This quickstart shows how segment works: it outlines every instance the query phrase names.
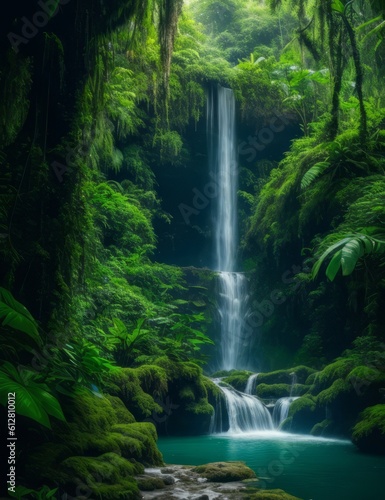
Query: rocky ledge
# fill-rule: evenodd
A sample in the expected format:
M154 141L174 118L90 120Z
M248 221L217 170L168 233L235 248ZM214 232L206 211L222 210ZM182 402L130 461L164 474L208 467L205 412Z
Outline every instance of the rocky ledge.
M301 500L280 490L266 490L258 488L258 480L253 471L242 462L217 462L198 466L172 465L161 468L146 468L144 474L135 476L144 500L150 500L154 499L161 500Z

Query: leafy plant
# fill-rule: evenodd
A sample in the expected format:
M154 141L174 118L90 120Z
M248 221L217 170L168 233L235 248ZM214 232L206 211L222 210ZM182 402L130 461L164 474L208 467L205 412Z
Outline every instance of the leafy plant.
M314 265L312 271L312 276L316 277L322 264L329 256L333 255L326 269L326 275L332 282L341 268L343 276L348 276L353 272L359 259L366 255L375 253L379 254L385 252L385 240L381 240L365 234L349 234L327 248Z
M9 362L5 362L0 368L0 403L6 407L7 401L8 393L15 393L16 399L16 412L27 417L32 419L46 427L51 428L50 417L54 417L63 421L65 420L60 404L56 398L51 394L47 385L41 382L38 375L34 372L26 368L22 367L17 368Z
M150 330L142 328L146 318L142 318L138 320L135 327L131 333L125 324L118 318L113 318L113 326L109 327L110 335L106 337L115 347L115 356L118 362L123 366L129 364L133 354L142 354L148 350L153 341L151 337Z
M79 386L91 388L94 384L102 385L105 376L115 369L113 362L103 357L98 347L86 339L75 339L68 343L58 350L52 361L47 378L49 382L55 385L57 391L73 397L74 390Z
M3 318L2 322L2 326L8 326L14 329L22 332L29 336L37 344L41 345L41 339L38 330L38 325L28 310L21 303L17 301L9 291L1 287L0 288L0 319Z
M44 485L41 489L35 490L22 486L16 486L15 492L9 491L10 497L20 500L24 498L32 498L38 500L47 500L52 499L59 488L55 488L51 489L48 485Z

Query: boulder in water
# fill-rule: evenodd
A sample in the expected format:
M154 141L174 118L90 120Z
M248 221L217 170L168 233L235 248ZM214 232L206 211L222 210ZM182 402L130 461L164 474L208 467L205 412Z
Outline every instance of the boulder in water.
M252 479L256 477L254 471L245 465L245 463L240 461L235 461L231 462L215 462L195 467L193 470L211 482L225 482L240 481L246 479Z

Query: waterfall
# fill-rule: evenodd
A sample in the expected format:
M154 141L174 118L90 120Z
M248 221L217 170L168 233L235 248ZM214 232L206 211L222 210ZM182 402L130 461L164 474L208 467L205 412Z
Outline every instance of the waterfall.
M277 400L274 406L273 413L273 420L274 426L278 428L283 421L288 417L289 410L291 403L299 397L284 397Z
M245 393L250 395L253 394L254 391L256 386L256 381L259 374L257 373L258 374L254 374L249 377L245 388Z
M248 313L248 301L247 280L243 274L235 271L236 265L236 256L238 243L237 204L238 174L236 146L235 119L235 99L231 89L223 88L219 86L216 93L217 101L212 88L208 96L207 111L207 128L210 163L210 176L215 178L217 189L214 204L213 224L214 228L215 254L214 268L219 272L218 279L218 308L220 323L220 347L218 365L221 370L242 369L247 368L251 344L251 336L246 334L245 319Z
M290 391L290 397L294 396L293 395L294 390L295 386L297 383L297 376L295 372L290 373L290 375L292 378L291 386Z
M274 428L271 416L264 404L255 397L236 390L230 386L224 386L220 379L213 379L213 381L222 392L225 398L229 422L229 426L228 433L236 433L250 432L264 430L271 430ZM213 432L221 432L222 429L215 429L214 427Z
M229 272L221 272L219 275L219 312L221 323L221 338L220 343L221 365L221 369L228 370L235 368L239 369L244 368L246 364L243 341L245 337L243 319L246 315L245 306L248 298L247 289L247 280L241 273Z

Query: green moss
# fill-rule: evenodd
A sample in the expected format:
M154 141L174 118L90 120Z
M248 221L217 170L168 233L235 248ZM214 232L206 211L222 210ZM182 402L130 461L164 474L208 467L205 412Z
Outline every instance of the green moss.
M182 379L185 381L192 381L194 382L200 378L202 374L202 370L199 366L192 362L181 362L173 361L166 356L164 356L157 359L154 364L163 368L164 368L167 374L167 377L170 382L176 379Z
M154 365L143 365L135 369L135 372L138 377L141 386L144 391L150 394L161 397L168 391L167 375L166 371L162 367Z
M142 498L135 480L133 479L122 480L119 484L109 485L103 484L97 485L96 484L92 490L95 495L95 498L99 498L105 500L138 500Z
M286 397L290 395L291 386L287 384L274 384L270 385L265 383L259 383L256 388L256 392L257 396L263 399L276 398Z
M385 454L385 404L380 404L366 408L360 415L359 420L353 429L352 438L353 443L362 451L376 453Z
M315 388L318 391L324 389L328 387L337 379L344 379L352 370L355 367L356 363L355 361L349 358L341 358L328 365L321 371L316 374L314 382Z
M256 477L254 471L247 467L244 462L235 461L233 462L216 462L198 466L193 469L193 471L199 473L209 481L212 482L223 482L240 481L246 479L251 479Z
M141 491L153 491L157 489L161 489L165 487L165 485L161 478L155 477L146 476L146 477L136 479L138 487Z
M232 386L236 389L243 392L245 389L248 379L253 373L254 372L246 371L237 371L235 372L234 372L230 375L223 378L223 381Z
M131 423L135 422L135 418L134 417L129 411L124 404L121 399L115 396L107 395L106 396L106 397L110 402L116 415L117 419L117 423Z
M188 386L183 387L179 392L179 397L181 401L183 401L190 402L195 400L195 395L193 390L191 386L188 385Z
M266 373L259 373L257 380L258 384L262 383L269 384L279 384L283 383L287 384L291 384L293 379L292 373L295 373L297 383L303 384L311 374L315 372L315 370L305 366L302 365L288 369L277 370L272 372Z
M357 366L348 374L347 379L354 386L360 383L360 387L365 385L374 384L381 384L385 383L385 373L375 368L370 367L366 366Z
M219 397L223 397L223 393L222 392L218 387L218 386L213 383L211 379L203 375L202 380L208 394L209 398L215 399Z
M201 399L200 401L196 402L190 403L186 406L186 410L191 412L195 415L203 415L212 416L214 412L214 409L212 405L208 403L207 399Z
M325 434L332 425L332 421L330 419L326 419L314 425L310 432L311 435L316 436L321 436Z
M123 368L111 375L108 387L108 392L113 395L118 397L123 401L125 405L137 420L143 420L151 416L153 413L162 414L163 410L161 406L155 402L152 396L144 392L140 384L140 380L136 370L131 368ZM148 376L149 371L140 372L142 377ZM155 370L150 373L154 374Z
M79 431L90 432L99 432L108 430L110 427L118 422L118 417L111 402L105 397L99 397L89 392L83 391L77 393L74 398L72 398L63 405L66 417L69 422L76 422L76 425Z
M77 493L81 490L87 490L95 495L106 493L102 498L114 499L127 498L140 498L136 484L132 477L135 474L143 473L143 466L128 461L114 453L108 453L95 458L87 457L70 457L63 461L61 465L63 472L66 476L65 485L71 489L77 489Z
M341 398L341 397L350 393L353 389L352 385L340 378L335 380L330 387L320 392L317 397L317 402L322 405L325 406L330 404Z
M289 416L293 416L301 412L312 412L314 411L316 407L316 403L313 398L304 396L297 399L290 405L289 412Z
M136 459L146 465L163 465L163 458L156 446L157 434L154 425L148 422L140 422L142 423L126 424L119 424L112 427L113 432L121 435L131 443L131 442L135 445L132 449L128 449L127 452L133 456L133 453L137 454Z
M275 489L271 490L261 490L255 493L247 494L243 498L246 500L300 500L299 498L291 495L280 489Z

